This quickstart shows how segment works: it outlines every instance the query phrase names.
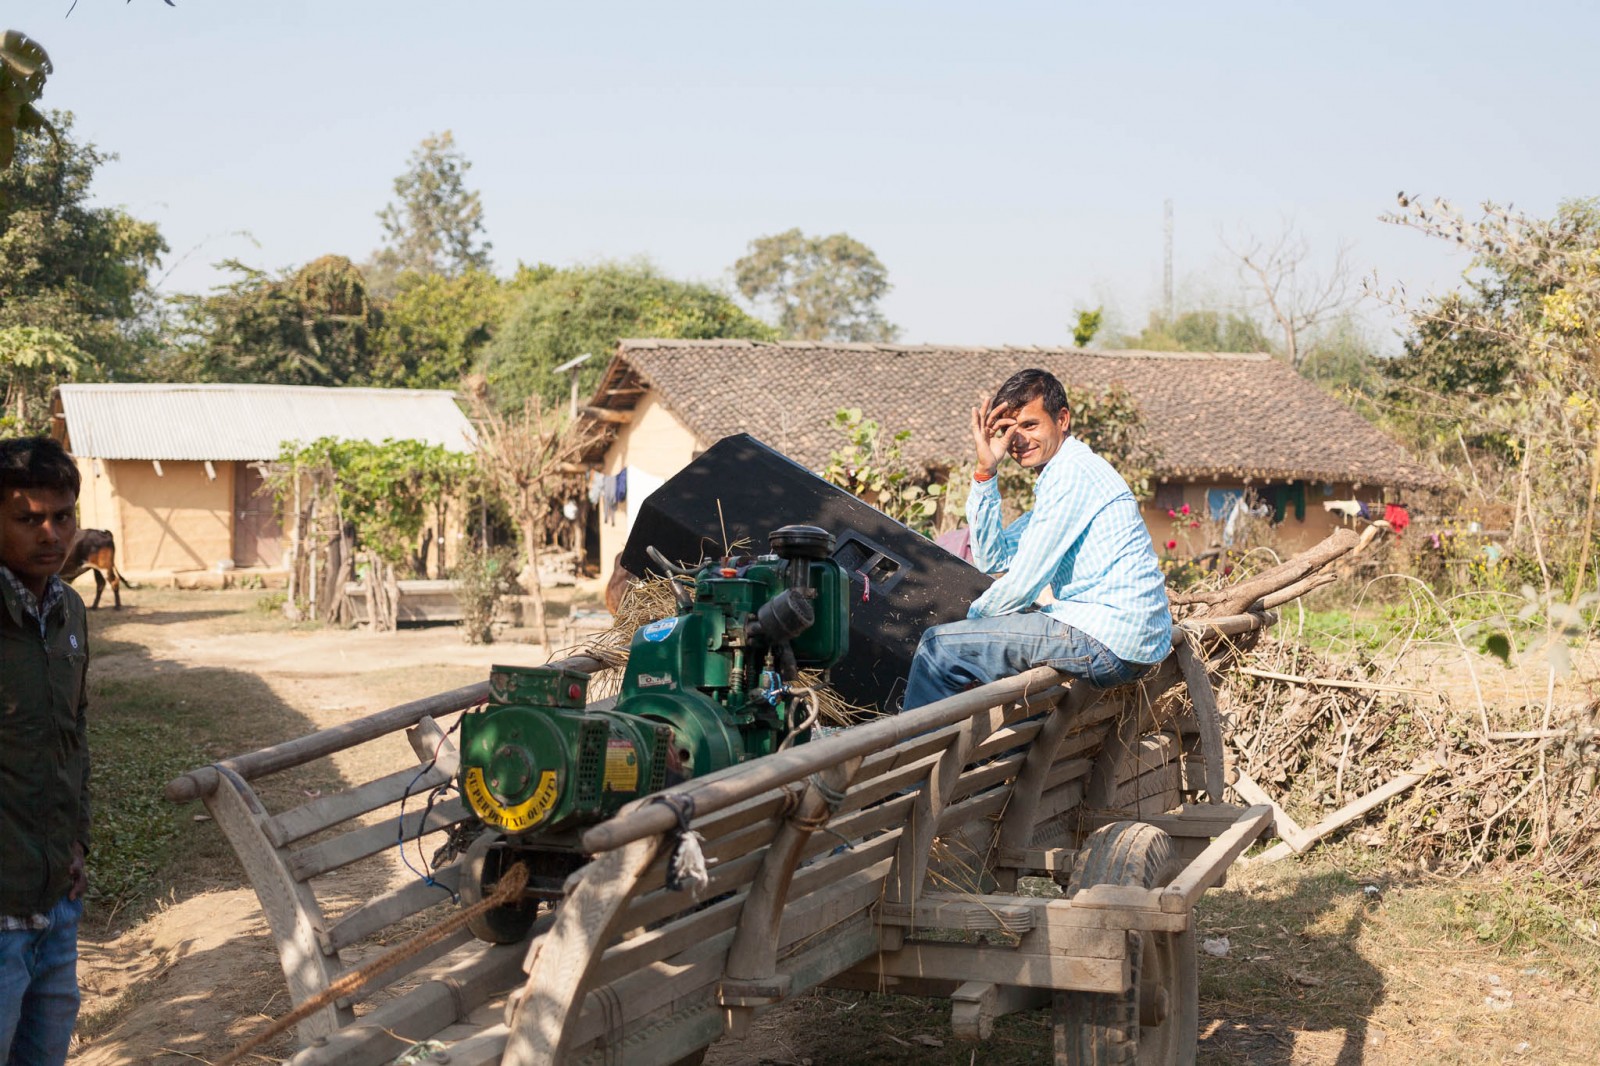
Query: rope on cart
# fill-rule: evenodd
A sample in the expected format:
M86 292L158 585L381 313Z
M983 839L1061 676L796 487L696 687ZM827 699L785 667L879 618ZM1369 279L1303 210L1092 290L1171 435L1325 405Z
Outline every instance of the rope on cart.
M278 1036L339 998L353 995L373 977L402 963L454 933L479 916L520 896L527 884L528 870L524 864L516 863L501 877L493 893L483 900L454 914L449 918L356 969L343 974L321 992L254 1034L218 1062L214 1066L234 1066L257 1047Z

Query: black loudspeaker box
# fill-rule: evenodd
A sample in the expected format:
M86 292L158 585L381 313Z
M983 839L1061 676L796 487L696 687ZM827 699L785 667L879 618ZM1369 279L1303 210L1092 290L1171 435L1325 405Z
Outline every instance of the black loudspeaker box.
M634 522L620 564L636 576L659 571L645 552L652 545L672 562L691 566L704 557L722 555L724 543L747 542L749 554L766 554L770 531L788 524L812 524L826 529L836 537L833 558L853 575L849 651L830 673L831 686L852 705L897 711L910 663L924 628L965 617L969 606L992 582L974 566L746 434L723 438L638 504Z

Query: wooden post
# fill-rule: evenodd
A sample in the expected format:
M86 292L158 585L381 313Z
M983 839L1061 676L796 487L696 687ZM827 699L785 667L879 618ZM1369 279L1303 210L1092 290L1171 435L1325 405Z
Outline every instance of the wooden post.
M1247 773L1240 770L1232 786L1241 798L1251 805L1264 805L1271 808L1274 816L1273 823L1274 831L1281 841L1289 843L1294 852L1302 851L1306 845L1302 840L1304 831L1292 817Z
M339 974L340 964L337 956L324 955L317 932L326 924L311 887L294 879L278 850L272 847L266 834L266 812L251 789L241 777L225 768L221 770L222 784L207 797L207 808L234 849L246 871L277 943L292 945L292 950L279 950L280 961L292 999L297 1005L324 991ZM351 1008L331 1004L299 1024L299 1034L303 1042L326 1036L354 1020Z
M915 903L925 877L934 840L952 790L976 747L1005 721L1005 703L979 709L964 722L930 772L927 781L913 799L908 825L902 831L884 897L887 903L911 905ZM897 950L904 941L904 930L897 927L883 929L884 950Z
M1207 669L1194 652L1189 634L1185 630L1177 629L1175 635L1181 634L1175 642L1174 653L1187 685L1201 733L1202 751L1205 768L1205 787L1210 803L1222 803L1225 781L1223 758L1223 740L1220 717Z
M1228 867L1260 834L1272 820L1272 809L1259 804L1246 809L1228 830L1218 837L1177 875L1160 893L1160 909L1165 913L1187 914L1200 895L1224 876Z
M1414 786L1439 768L1438 762L1426 758L1407 772L1339 809L1317 823L1301 832L1295 841L1282 840L1251 860L1256 863L1269 863L1293 854L1302 853L1313 843Z
M1011 795L1000 822L998 843L1002 853L1007 849L1021 849L1027 847L1035 827L1038 809L1044 786L1062 741L1084 711L1102 695L1102 691L1083 681L1075 681L1067 691L1065 700L1057 699L1045 723L1024 757L1024 763L1013 784ZM1005 878L1013 883L1007 888L1014 887L1015 872Z
M825 793L832 793L835 800L850 786L864 759L859 756L817 773L767 849L760 870L748 893L724 968L719 997L724 1010L724 1027L728 1035L743 1039L756 1009L782 1001L788 994L788 979L776 980L776 954L783 914L794 872L802 850L814 831L826 822L834 807Z
M881 752L903 741L957 723L991 707L1023 698L1037 698L1067 677L1051 667L1044 666L899 714L882 717L850 728L832 736L697 778L672 791L694 795L696 815L707 815L781 785L792 783L848 758ZM583 852L591 854L614 848L633 840L666 832L676 825L676 817L665 804L655 803L627 810L609 820L584 831L579 842Z
M302 587L299 571L301 564L302 539L301 488L297 469L293 475L293 523L291 529L291 539L284 613L290 620L299 621L304 617L299 608L298 598Z
M627 902L633 897L641 877L656 857L662 839L650 836L601 855L567 882L567 894L557 911L555 925L547 935L532 942L524 967L529 977L515 999L509 1017L509 1034L501 1066L554 1066L564 1060L571 1030L579 1018L587 990L586 983L605 947L615 938Z

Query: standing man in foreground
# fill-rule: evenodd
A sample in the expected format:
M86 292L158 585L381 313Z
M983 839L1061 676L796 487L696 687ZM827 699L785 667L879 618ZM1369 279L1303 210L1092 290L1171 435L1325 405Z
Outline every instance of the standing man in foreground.
M57 1066L65 1062L80 1003L76 972L78 927L82 915L90 821L86 719L88 654L85 607L80 597L56 576L75 537L79 472L61 446L48 438L0 440L0 728L0 1061L9 1066Z
M1027 369L1012 375L992 398L971 409L977 464L967 506L974 560L983 571L1004 573L970 607L967 619L929 628L922 637L910 671L902 709L910 709L1036 666L1048 664L1103 688L1134 681L1166 657L1171 648L1171 620L1163 575L1131 489L1113 467L1070 433L1071 415L1061 383L1045 370ZM1003 527L996 469L1007 454L1037 475L1034 510ZM1037 604L1048 589L1048 603Z

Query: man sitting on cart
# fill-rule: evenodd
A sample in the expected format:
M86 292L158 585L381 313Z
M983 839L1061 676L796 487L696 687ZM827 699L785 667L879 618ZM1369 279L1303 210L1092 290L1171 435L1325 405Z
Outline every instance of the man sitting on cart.
M1115 468L1070 434L1071 412L1060 380L1042 369L1024 369L1011 376L990 399L982 396L970 415L978 464L966 507L975 564L999 577L970 607L967 619L928 628L921 638L910 672L901 709L910 709L1043 664L1107 688L1134 681L1164 659L1171 648L1171 619L1162 572L1135 497ZM1004 526L996 470L1007 454L1036 474L1034 509Z

